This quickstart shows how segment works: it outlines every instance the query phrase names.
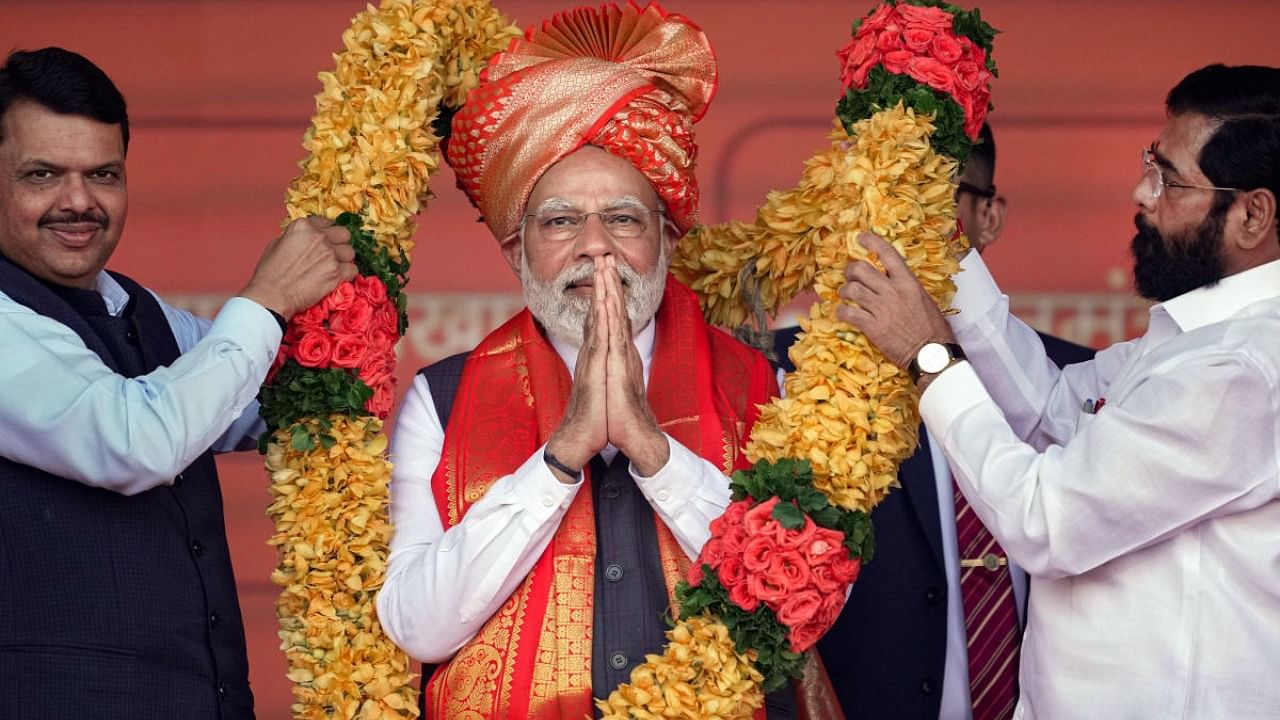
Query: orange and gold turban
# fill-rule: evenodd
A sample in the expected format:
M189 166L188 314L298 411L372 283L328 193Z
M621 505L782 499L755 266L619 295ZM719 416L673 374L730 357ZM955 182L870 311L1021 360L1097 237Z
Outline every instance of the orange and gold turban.
M551 165L585 144L595 145L632 163L647 178L666 205L669 216L683 233L697 222L698 190L694 172L696 153L691 127L705 112L717 88L715 56L702 30L685 17L664 11L655 1L642 9L631 0L625 7L580 8L558 14L514 41L506 52L495 54L454 119L446 154L460 185L475 204L496 238L505 239L517 231L534 185Z

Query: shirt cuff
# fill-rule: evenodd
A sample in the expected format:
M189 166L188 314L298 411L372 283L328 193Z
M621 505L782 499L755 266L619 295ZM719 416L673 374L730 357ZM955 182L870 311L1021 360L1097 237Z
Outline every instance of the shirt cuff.
M960 271L954 277L957 289L951 305L959 311L948 318L953 331L958 334L963 330L975 324L990 311L1003 296L1000 290L978 252L973 249L960 261Z
M632 464L629 472L645 496L669 514L674 515L675 511L692 500L696 483L690 482L690 468L696 468L701 458L663 432L669 447L669 461L653 475L648 477L640 475Z
M992 400L969 362L961 361L946 369L931 381L920 399L919 408L923 420L931 435L941 440L945 440L950 427L958 417L974 407Z
M255 363L261 363L269 367L274 360L283 336L283 332L268 309L247 298L235 296L227 300L213 322L208 334L232 339L246 351Z
M512 489L521 504L539 524L548 521L557 514L567 509L584 483L581 479L575 484L565 484L558 479L546 463L543 456L545 444L513 473Z

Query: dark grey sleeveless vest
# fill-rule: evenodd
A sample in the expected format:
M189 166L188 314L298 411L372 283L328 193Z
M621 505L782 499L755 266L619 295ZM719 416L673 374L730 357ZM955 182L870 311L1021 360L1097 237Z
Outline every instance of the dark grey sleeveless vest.
M221 495L212 453L207 451L175 478L174 484L127 497L0 458L0 670L0 718L47 718L55 720L241 719L254 717L243 626L225 533ZM132 297L122 318L72 306L75 290L48 287L0 256L0 290L19 303L72 329L113 371L132 377L172 363L180 354L162 308L148 291L125 277L112 274ZM39 402L39 388L32 388L32 402ZM67 432L93 432L88 427Z

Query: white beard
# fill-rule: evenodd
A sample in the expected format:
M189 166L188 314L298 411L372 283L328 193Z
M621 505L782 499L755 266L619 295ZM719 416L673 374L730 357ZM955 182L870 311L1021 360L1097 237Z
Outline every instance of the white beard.
M542 281L533 274L529 267L526 253L522 252L521 265L521 282L524 299L532 314L546 329L549 334L575 347L581 347L584 341L584 329L587 316L591 308L591 298L567 293L567 287L591 277L595 271L593 264L586 262L566 269L551 281ZM633 333L641 331L655 315L664 294L668 260L665 243L653 268L648 274L640 275L623 260L617 259L617 269L623 284L626 309Z

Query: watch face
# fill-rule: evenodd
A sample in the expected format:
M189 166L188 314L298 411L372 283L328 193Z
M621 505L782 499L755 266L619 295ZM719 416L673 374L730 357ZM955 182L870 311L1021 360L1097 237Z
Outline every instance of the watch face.
M938 373L947 367L952 358L947 348L942 343L931 342L923 346L917 355L917 365L922 373Z

